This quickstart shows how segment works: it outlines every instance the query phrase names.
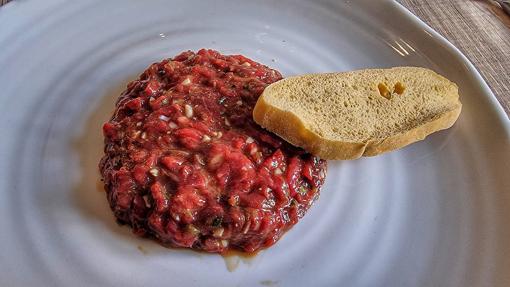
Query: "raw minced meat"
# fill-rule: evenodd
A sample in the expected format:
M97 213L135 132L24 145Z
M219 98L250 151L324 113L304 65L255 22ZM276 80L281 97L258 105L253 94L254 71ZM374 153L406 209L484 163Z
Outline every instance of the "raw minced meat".
M198 249L210 252L223 252L230 249L252 252L272 245L302 217L317 197L325 178L326 162L286 143L275 135L264 130L252 120L252 110L259 96L267 85L281 79L280 73L240 55L226 56L212 50L203 49L196 53L189 51L150 66L138 79L130 83L117 101L114 115L103 127L105 138L105 153L100 165L110 206L119 222L131 226L135 234L153 238L165 245Z

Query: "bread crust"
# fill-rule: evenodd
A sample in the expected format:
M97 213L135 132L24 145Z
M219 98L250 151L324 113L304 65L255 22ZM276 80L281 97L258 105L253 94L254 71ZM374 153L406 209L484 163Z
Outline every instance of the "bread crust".
M400 133L383 138L372 138L362 142L345 141L340 139L331 140L321 136L309 129L300 117L291 111L281 109L273 105L267 101L266 93L271 93L271 85L263 93L259 99L253 111L253 118L258 124L276 134L292 144L303 148L307 151L324 159L333 160L347 160L360 158L362 156L373 156L401 148L412 143L422 140L434 132L448 128L452 126L458 118L462 108L462 104L457 100L458 104L452 107L448 110L426 121L418 123L413 127Z

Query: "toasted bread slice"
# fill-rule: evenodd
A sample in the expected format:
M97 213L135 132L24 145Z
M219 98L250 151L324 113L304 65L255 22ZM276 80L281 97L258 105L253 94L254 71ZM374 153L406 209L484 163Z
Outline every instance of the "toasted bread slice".
M371 69L340 73L312 74L287 78L272 84L266 88L258 100L253 113L254 120L263 127L275 133L292 144L300 147L324 159L354 159L364 156L372 156L400 148L409 144L423 139L431 133L451 127L459 116L462 106L460 102L456 84L428 69L415 67L396 67L389 69Z

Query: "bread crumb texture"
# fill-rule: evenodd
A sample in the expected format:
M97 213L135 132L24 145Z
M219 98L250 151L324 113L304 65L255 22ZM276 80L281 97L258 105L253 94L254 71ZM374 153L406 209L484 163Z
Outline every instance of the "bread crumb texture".
M315 74L286 78L267 87L257 104L254 118L258 123L293 143L305 148L315 146L312 150L330 149L330 147L317 147L321 144L320 140L339 143L354 143L366 147L372 143L377 143L399 135L404 135L412 130L448 115L449 121L427 129L426 134L411 135L418 138L405 140L405 144L421 139L431 132L451 126L456 119L461 107L457 86L447 79L428 69L415 67L397 67L389 69L372 69L341 73ZM334 156L336 157L356 158L356 155ZM284 115L294 119L286 122ZM399 148L398 144L389 148ZM452 112L457 115L452 119ZM306 134L312 132L312 136Z

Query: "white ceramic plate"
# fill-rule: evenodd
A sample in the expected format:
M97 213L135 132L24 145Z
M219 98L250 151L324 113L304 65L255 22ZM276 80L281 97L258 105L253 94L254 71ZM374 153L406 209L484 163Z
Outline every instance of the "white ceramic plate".
M0 286L376 286L510 286L510 131L510 123L487 86L473 67L454 47L396 3L389 1L197 1L15 1L0 9L0 228ZM185 251L166 249L148 240L137 238L125 227L117 226L98 182L97 162L102 152L101 124L110 116L114 101L125 85L151 63L185 50L211 47L227 54L240 53L280 70L285 75L399 65L417 65L433 68L458 83L464 108L454 127L401 150L378 157L344 162L331 162L327 182L318 201L303 220L273 247L248 260Z

